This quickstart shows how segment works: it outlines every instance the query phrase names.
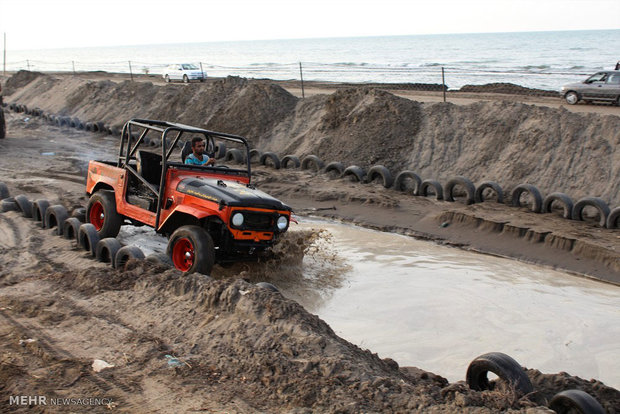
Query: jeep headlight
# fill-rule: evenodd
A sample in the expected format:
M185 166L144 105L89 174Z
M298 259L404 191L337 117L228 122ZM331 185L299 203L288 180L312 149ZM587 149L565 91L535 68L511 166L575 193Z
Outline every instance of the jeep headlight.
M235 227L239 227L243 225L244 221L244 217L242 213L235 213L232 217L232 223Z
M277 227L279 231L285 231L288 226L288 218L285 216L280 216L277 221Z

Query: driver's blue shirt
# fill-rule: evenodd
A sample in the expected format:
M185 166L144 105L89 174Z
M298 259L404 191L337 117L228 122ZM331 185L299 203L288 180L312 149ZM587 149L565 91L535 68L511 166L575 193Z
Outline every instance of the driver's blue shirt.
M197 158L193 153L191 153L186 157L185 162L185 164L198 165L204 165L209 159L209 157L205 154L203 154L203 159L202 161Z

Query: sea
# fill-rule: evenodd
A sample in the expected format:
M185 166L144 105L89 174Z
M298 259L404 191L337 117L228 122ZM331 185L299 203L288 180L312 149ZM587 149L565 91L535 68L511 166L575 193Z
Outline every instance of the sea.
M532 88L556 90L566 83L579 81L600 70L614 69L616 62L620 61L620 30L598 30L594 31L565 31L361 37L213 42L35 50L7 50L6 70L12 71L24 69L36 71L102 71L126 73L159 74L171 63L194 63L202 67L208 76L223 77L231 75L249 78L364 83L415 83L446 84L452 91L468 84L510 83Z

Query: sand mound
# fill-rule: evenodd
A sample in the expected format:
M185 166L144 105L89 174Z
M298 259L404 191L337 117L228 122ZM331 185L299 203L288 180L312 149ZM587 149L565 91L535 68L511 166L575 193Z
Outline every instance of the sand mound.
M512 94L538 96L546 96L557 97L559 96L558 92L538 89L529 88L510 83L490 83L492 84L480 85L465 85L458 90L461 92L476 92L495 93Z
M21 86L6 100L40 107L47 111L72 115L84 120L100 121L120 127L130 117L165 119L246 136L254 147L285 155L292 154L300 156L315 154L327 161L338 161L368 168L374 164L383 164L396 173L405 169L415 170L424 179L438 179L443 182L456 175L463 175L476 182L492 179L508 190L522 183L534 184L545 194L561 191L576 199L586 196L599 196L613 206L620 203L620 116L583 115L564 110L503 101L483 102L461 106L448 103L422 104L371 88L343 89L329 96L321 95L299 100L278 86L267 81L253 81L231 77L203 85L174 85L156 86L147 82L89 82L68 77L59 80L44 76L19 72L8 83ZM503 85L490 85L496 89Z

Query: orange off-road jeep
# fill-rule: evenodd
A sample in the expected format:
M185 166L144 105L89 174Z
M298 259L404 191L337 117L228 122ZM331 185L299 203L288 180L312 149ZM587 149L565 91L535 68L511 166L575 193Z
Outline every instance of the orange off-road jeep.
M185 272L197 272L209 274L214 264L256 259L288 229L291 216L291 208L267 194L256 189L251 182L250 148L244 137L202 129L180 124L152 120L132 119L123 126L118 162L93 161L89 163L86 191L90 197L85 218L97 228L100 238L116 237L122 224L147 225L169 238L167 252L176 268ZM184 164L182 158L188 151L179 152L179 143L185 141L185 149L193 136L202 136L206 142L206 153L212 156L225 153L226 144L239 147L245 155L246 165L244 169L230 168L224 165L202 166ZM156 152L146 151L154 147Z

